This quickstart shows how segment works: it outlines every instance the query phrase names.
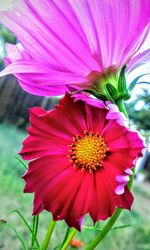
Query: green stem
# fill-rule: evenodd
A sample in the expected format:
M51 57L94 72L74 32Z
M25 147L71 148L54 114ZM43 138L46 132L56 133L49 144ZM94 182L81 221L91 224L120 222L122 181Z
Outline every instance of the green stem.
M71 231L69 235L61 248L61 250L66 250L70 243L70 242L74 236L77 232L78 231L74 228L72 229L71 230Z
M36 218L35 231L35 238L37 235L38 227L39 219L39 215L37 215Z
M52 234L55 227L56 222L55 221L51 221L48 227L48 229L45 236L43 243L42 242L41 250L46 250L49 244L51 237Z
M114 214L113 215L106 224L102 230L102 231L99 232L96 237L85 249L86 250L93 250L104 238L110 230L118 218L122 210L121 208L117 208Z
M33 223L32 234L31 245L31 249L34 249L35 241L36 243L39 248L39 244L37 244L37 240L36 239L38 227L39 216L37 215L38 216L34 216L33 219Z
M69 228L68 226L66 231L65 236L61 245L60 250L61 248L64 244L71 230L70 226Z
M123 114L124 112L124 114L128 119L128 115L124 104L124 100L122 99L118 99L116 103L119 109Z
M35 240L33 239L35 239L34 234L34 232L35 228L34 230L35 226L35 222L36 218L37 217L33 216L32 228L32 232L31 245L31 249L33 249Z
M35 239L36 243L38 243L37 240L37 235L39 222L39 215L37 215L37 221L35 229ZM39 247L39 244L36 245Z
M128 188L131 189L133 184L134 178L135 168L132 169L133 175L130 176L130 179L127 185Z

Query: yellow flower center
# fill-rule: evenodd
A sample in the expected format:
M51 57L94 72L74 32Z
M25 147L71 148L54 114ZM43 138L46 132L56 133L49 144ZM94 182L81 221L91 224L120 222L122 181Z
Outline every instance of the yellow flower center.
M107 146L105 144L104 139L99 136L99 134L94 134L91 132L89 133L85 131L84 136L82 139L80 136L75 136L73 139L73 144L71 145L71 149L69 150L70 154L69 155L71 162L73 162L75 168L76 166L80 167L83 170L87 169L90 173L93 171L95 171L102 166L103 159L104 159L108 150Z

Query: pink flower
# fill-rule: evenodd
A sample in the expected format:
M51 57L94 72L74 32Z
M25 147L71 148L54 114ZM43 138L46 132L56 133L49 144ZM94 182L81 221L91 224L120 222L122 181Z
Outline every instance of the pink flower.
M124 172L124 174L116 176L116 179L118 183L118 187L117 185L115 192L116 192L116 194L120 195L124 193L125 189L125 187L129 181L130 179L130 175L133 175L133 173L131 169L126 169Z
M26 183L24 192L30 193L34 193L34 203L33 214L39 214L43 209L52 212L54 220L59 220L64 219L70 227L74 227L80 230L84 216L89 213L94 222L106 219L112 215L116 207L130 209L134 198L124 183L124 193L117 195L116 190L118 183L117 176L124 174L125 170L133 168L133 162L140 154L143 147L143 143L137 133L118 123L109 113L109 109L96 107L81 101L74 102L70 96L66 95L55 109L47 112L40 108L34 108L30 109L30 119L31 125L28 130L29 136L25 139L22 149L20 153L24 160L30 160L29 167L27 171L23 177ZM109 119L106 118L109 114Z
M124 0L120 1L116 0L112 1L100 0L80 0L57 1L45 0L22 0L15 1L13 6L6 11L0 12L0 21L16 35L20 42L18 45L7 45L7 55L6 62L8 66L0 75L13 74L16 76L22 88L31 93L38 95L50 96L63 94L67 91L66 84L76 87L76 89L81 89L90 88L96 85L101 89L103 83L109 82L117 86L118 74L123 65L128 64L128 72L145 63L150 60L150 49L139 54L139 50L143 44L149 32L150 14L150 5L149 0Z

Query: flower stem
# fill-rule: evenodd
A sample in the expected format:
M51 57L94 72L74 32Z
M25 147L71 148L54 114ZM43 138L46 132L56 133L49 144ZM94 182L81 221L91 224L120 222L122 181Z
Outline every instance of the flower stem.
M42 244L41 249L42 250L46 250L49 244L51 237L52 234L55 227L56 222L55 221L51 221L48 227L48 229Z
M69 233L71 232L71 228L69 227L68 226L65 234L65 236L61 245L60 250L61 248L64 244L65 243L67 238L68 238Z
M61 248L61 250L66 250L70 243L70 242L74 236L77 232L78 231L74 228L72 229L71 230L66 240Z
M117 208L114 214L113 215L106 224L102 230L102 231L99 232L96 237L85 249L86 250L92 250L100 243L110 230L118 218L122 210L121 208Z
M124 112L124 114L128 119L128 115L124 104L124 100L122 99L118 99L116 103L119 109L123 114Z

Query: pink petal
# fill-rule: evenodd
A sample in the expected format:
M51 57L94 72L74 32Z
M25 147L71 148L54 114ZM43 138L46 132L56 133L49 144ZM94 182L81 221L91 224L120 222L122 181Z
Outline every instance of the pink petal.
M127 183L130 179L131 178L127 175L119 175L115 177L117 178L116 179L119 183L123 183L123 182Z
M107 101L106 104L109 110L108 115L107 113L106 119L111 120L115 120L121 125L128 127L129 123L129 121L128 120L122 112L120 112L117 106L117 105L111 103Z
M115 191L116 194L118 195L122 195L124 193L125 189L125 187L130 180L130 175L134 175L133 174L132 170L128 168L129 169L125 169L124 173L120 175L117 175L116 177L116 181L119 182L117 187Z
M137 48L138 50L146 38L145 36L141 43L141 34L146 27L150 20L150 7L148 1L138 1L135 8L135 1L106 1L104 0L100 1L94 0L92 1L82 1L78 2L76 1L70 2L76 14L83 29L90 46L91 52L94 58L105 68L116 64L120 66L126 63L132 55ZM141 19L142 13L146 13L145 14L142 20ZM126 36L123 35L126 34Z
M50 66L41 64L40 62L35 61L31 59L29 60L20 59L16 61L15 61L7 66L1 73L0 71L0 77L10 74L15 74L18 79L21 86L26 90L31 93L39 95L47 95L45 96L54 95L58 94L56 95L64 94L64 92L68 90L66 86L68 84L72 84L76 83L77 85L87 81L87 79L74 73L68 72L59 71L55 69L52 69Z
M100 100L91 95L85 94L81 92L73 94L72 93L72 98L73 96L75 101L81 100L90 105L98 108L102 108L106 109L106 106L103 101Z
M128 68L127 66L127 71L130 72L146 63L150 61L150 49L148 49L144 51L140 53L139 53L135 56L133 57L129 63Z
M118 185L115 191L115 192L117 195L121 195L125 192L124 191L125 184L121 184L119 185Z
M133 174L132 170L128 168L128 169L125 170L125 173L129 175L133 175Z
M43 1L37 0L36 4L32 1L28 2L26 1L22 1L15 6L13 10L1 13L1 20L8 28L14 32L25 48L33 58L42 60L42 62L45 57L45 61L52 64L57 67L63 67L69 70L71 65L72 70L77 73L81 72L87 75L92 66L93 70L97 70L98 66L91 56L88 47L85 37L75 15L72 10L70 5L66 2L59 3L55 2L51 2ZM31 25L29 25L29 19Z

